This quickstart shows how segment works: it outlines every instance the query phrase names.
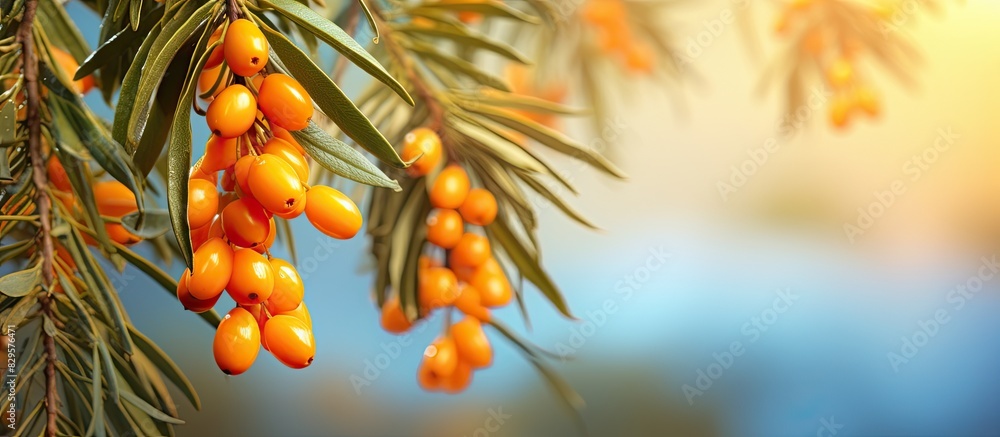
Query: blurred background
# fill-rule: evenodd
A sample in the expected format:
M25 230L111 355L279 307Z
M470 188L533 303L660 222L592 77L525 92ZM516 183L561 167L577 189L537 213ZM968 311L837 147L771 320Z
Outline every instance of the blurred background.
M630 176L618 183L561 157L552 156L583 194L573 203L603 229L595 233L578 226L542 200L537 201L545 263L580 321L564 320L532 287L526 291L530 330L513 305L496 316L541 347L575 356L554 366L586 400L584 419L591 435L769 435L983 435L1000 433L1000 350L994 338L1000 330L1000 278L993 279L993 259L1000 247L1000 127L995 102L1000 98L999 1L976 0L948 6L943 14L914 14L904 28L924 58L910 86L878 73L871 77L882 92L883 114L840 131L831 128L822 109L793 137L779 132L784 102L779 94L756 92L774 38L761 31L759 56L748 50L744 31L729 25L689 66L699 77L670 90L651 81L618 92L599 128L611 126L621 134L597 136L587 121L567 120L567 132L589 144L608 143L613 158ZM572 415L519 352L492 331L496 354L492 368L476 373L472 388L459 396L425 393L417 386L415 373L424 347L437 335L441 321L433 318L405 340L382 331L371 295L371 263L365 238L335 243L301 221L295 237L319 346L314 365L294 372L264 354L248 373L231 379L217 370L211 351L213 330L138 272L110 273L137 327L159 343L192 379L204 406L197 412L180 400L184 436L346 435L509 436L573 435L579 432ZM704 22L739 3L687 2L672 15L674 38L682 42L704 30ZM770 143L765 160L737 187L733 172ZM77 4L70 10L94 44L99 19ZM770 30L770 14L760 14L758 28ZM87 101L111 114L95 93ZM201 122L195 144L209 136ZM722 195L720 182L734 188ZM178 277L179 262L168 267Z

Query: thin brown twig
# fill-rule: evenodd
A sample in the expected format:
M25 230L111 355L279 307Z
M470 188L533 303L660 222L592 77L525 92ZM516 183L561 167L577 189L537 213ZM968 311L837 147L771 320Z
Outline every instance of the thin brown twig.
M38 75L38 59L35 52L33 33L33 27L37 6L37 0L26 0L17 38L22 47L23 67L27 103L26 120L28 127L28 146L32 169L32 181L36 188L35 201L40 223L39 229L42 248L42 282L44 289L39 298L42 310L46 316L53 319L53 304L50 294L54 276L53 257L54 250L51 234L51 201L48 188L48 178L41 141L40 94ZM55 370L57 358L54 337L44 333L44 344L46 359L45 379L46 395L45 402L47 415L46 436L53 437L57 435L58 397Z

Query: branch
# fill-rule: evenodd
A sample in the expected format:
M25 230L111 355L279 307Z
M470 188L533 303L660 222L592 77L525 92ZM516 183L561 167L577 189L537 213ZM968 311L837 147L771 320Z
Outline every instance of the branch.
M36 190L35 199L40 225L39 229L42 248L42 275L43 291L38 298L45 316L54 319L50 291L53 280L53 244L51 234L51 200L49 196L47 171L41 141L40 96L38 77L38 59L35 52L33 36L33 26L38 0L25 0L24 10L17 36L22 48L23 66L27 105L26 120L28 127L28 146L32 169L32 180ZM47 415L46 436L53 437L57 434L58 397L55 370L57 357L54 337L43 333L46 359L45 379L46 395L45 402Z

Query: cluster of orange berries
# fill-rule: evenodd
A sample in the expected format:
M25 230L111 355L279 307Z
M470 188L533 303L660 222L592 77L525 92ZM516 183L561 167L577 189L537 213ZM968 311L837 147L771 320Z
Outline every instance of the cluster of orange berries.
M430 203L436 208L427 219L427 241L447 251L444 263L427 256L421 256L418 272L418 303L424 316L440 308L454 308L466 315L462 320L448 327L447 333L433 342L425 351L423 361L418 371L418 382L424 390L456 393L465 389L471 381L473 369L488 367L492 361L492 348L481 325L490 321L490 308L502 307L510 303L513 294L511 286L498 262L492 256L489 240L483 236L466 230L466 225L484 227L493 222L497 214L497 201L489 191L470 187L469 177L461 167L453 164L445 167L436 177L429 191ZM422 177L438 166L442 159L441 140L431 129L419 128L409 133L405 138L401 156L408 161L419 157L408 170L412 177ZM382 309L381 324L387 331L399 334L410 330L411 324L403 312L397 296L386 301Z
M211 43L224 38L209 56L200 83L207 74L227 85L212 97L205 116L212 135L205 146L205 153L191 171L188 194L188 221L194 253L192 267L184 272L178 283L177 297L188 311L203 312L213 308L224 290L238 305L224 317L216 332L213 347L216 363L225 374L236 375L245 372L254 362L261 346L290 368L304 368L311 363L316 352L310 315L303 301L304 285L294 265L270 255L276 232L275 217L292 220L304 213L309 221L322 232L337 239L351 239L362 227L362 216L356 204L344 194L327 186L308 186L309 166L305 151L289 132L306 128L313 113L312 99L297 81L287 75L263 71L268 59L268 44L261 30L247 19L231 21L224 35L220 27Z
M654 69L656 62L655 53L649 43L638 39L633 36L628 22L628 12L623 0L589 0L582 8L581 15L585 22L595 27L598 33L598 42L601 49L605 54L616 56L628 70L637 73L649 73Z
M54 60L70 79L74 76L79 68L79 64L71 54L57 47L50 46L50 52ZM73 82L73 89L79 94L86 94L96 87L96 83L92 74ZM17 106L16 121L25 121L27 113L27 108L25 104L26 95L23 89L14 96L13 103ZM0 92L5 91L13 87L15 83L15 79L6 79L2 82L3 88ZM48 88L43 86L39 88L43 97L47 96ZM7 102L2 102L0 106L3 106Z
M844 29L823 18L823 11L818 8L827 0L794 0L786 4L775 26L776 31L780 34L787 33L796 19L803 19L807 16L812 17L810 27L805 29L799 42L802 51L820 65L824 73L824 80L835 90L835 95L829 106L829 120L832 125L841 129L847 128L854 115L863 114L874 118L882 111L879 97L865 82L857 70L857 59L864 46L856 37L844 34ZM872 14L882 16L885 9L877 4L872 4Z

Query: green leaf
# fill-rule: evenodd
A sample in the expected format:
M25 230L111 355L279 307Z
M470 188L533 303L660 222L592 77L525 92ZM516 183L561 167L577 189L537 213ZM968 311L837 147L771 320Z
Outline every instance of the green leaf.
M164 75L181 47L189 41L198 29L213 17L219 10L221 3L217 2L207 2L189 16L182 16L170 22L161 34L157 38L157 42L165 40L159 51L156 44L150 52L152 60L142 65L142 76L140 80L135 99L141 106L134 110L128 122L127 137L129 142L138 144L138 138L148 121L149 110L148 106ZM172 34L170 31L171 26L178 21L183 21ZM186 75L187 68L175 74Z
M492 106L543 114L570 115L574 116L585 115L590 111L584 109L574 108L558 103L532 96L512 93L507 93L491 89L484 89L477 91L462 91L455 93L462 101L463 107L470 108L481 106Z
M11 297L19 297L24 296L31 292L39 283L41 278L40 269L41 264L38 263L28 269L8 274L0 278L0 292Z
M598 169L617 178L623 179L627 176L612 163L595 151L583 145L555 130L542 125L516 113L483 106L477 106L469 109L518 132L522 133L551 148L556 151L585 162Z
M414 7L409 9L409 13L418 15L425 11L468 12L473 12L485 15L501 17L519 20L531 24L537 24L541 22L537 17L527 14L500 1L494 0L450 0L446 1L429 1L418 4Z
M402 39L399 41L409 49L418 53L424 56L426 60L433 62L453 72L462 74L473 80L477 83L504 91L510 91L506 83L501 79L482 70L476 65L469 61L440 51L434 46L426 43L414 40Z
M541 266L538 260L527 250L519 239L509 228L503 219L498 219L486 228L491 240L499 242L504 251L525 278L536 286L543 294L562 314L571 319L576 319L570 312L563 296L551 279Z
M413 99L396 79L390 75L378 61L346 32L338 26L315 12L305 4L292 0L261 0L261 6L274 8L277 12L305 29L335 49L356 65L381 82L385 84L410 105L414 105Z
M126 146L129 152L133 152L134 148L127 143L129 119L136 106L136 96L142 75L143 68L153 48L164 28L159 21L150 31L141 45L122 81L112 126L112 139ZM185 7L193 7L194 2L186 2Z
M165 234L170 228L170 219L167 210L147 210L145 214L145 218L139 226L140 215L136 213L129 214L121 218L121 223L126 230L135 235L143 239L151 239Z
M185 423L184 421L170 416L157 409L143 400L138 396L128 391L123 391L120 393L123 400L137 407L154 419L171 424L182 425Z
M469 28L441 24L433 26L400 25L394 30L411 35L420 35L447 38L454 41L464 47L472 47L484 49L502 56L513 61L523 64L532 64L532 60L507 43L491 38Z
M300 143L310 156L331 172L355 181L374 186L390 188L396 191L400 190L399 184L394 180L390 179L376 166L357 150L343 142L331 136L317 126L314 122L310 122L309 126L303 130L291 132L294 138Z
M339 126L342 131L383 162L399 168L407 167L392 146L348 97L306 54L279 32L262 25L261 27L270 43L272 48L289 71L302 85L311 96L321 111Z
M379 42L380 36L380 32L377 25L376 21L372 12L365 1L366 0L357 0L362 8L368 22L369 26L374 34L373 41L377 45ZM412 101L409 103L412 105Z
M139 28L142 11L142 0L131 0L129 8L130 8L130 22L132 30L136 30Z
M94 435L104 437L105 433L103 395L103 391L101 373L102 375L100 353L96 342L93 347L92 361L93 367L93 372L91 396L91 404L93 408L92 420L85 434L88 437Z
M16 109L14 103L0 105L0 145L9 145L17 141L16 130L17 126L16 115Z
M146 14L146 19L141 22L138 30L127 27L122 29L106 41L85 59L78 69L73 79L78 80L90 74L111 62L119 59L137 39L148 34L155 40L156 34L149 34L153 27L159 22L163 15L165 7L159 5Z
M167 354L148 338L140 332L135 327L130 327L131 336L135 339L137 346L148 359L183 393L197 410L201 409L200 399L194 387L180 369Z
M108 384L109 399L115 403L119 403L121 393L118 384L118 380L115 369L114 364L107 346L103 339L99 339L96 343L100 354L101 360L105 369L105 378ZM100 374L95 371L94 378L96 379L100 379Z
M82 60L90 53L90 49L85 39L78 29L74 20L56 0L38 1L38 16L45 27L46 34L50 36L56 44L72 55L78 62Z
M523 172L516 172L520 179L533 190L544 197L571 218L584 226L594 230L600 229L574 208L568 204L561 198L536 178Z

